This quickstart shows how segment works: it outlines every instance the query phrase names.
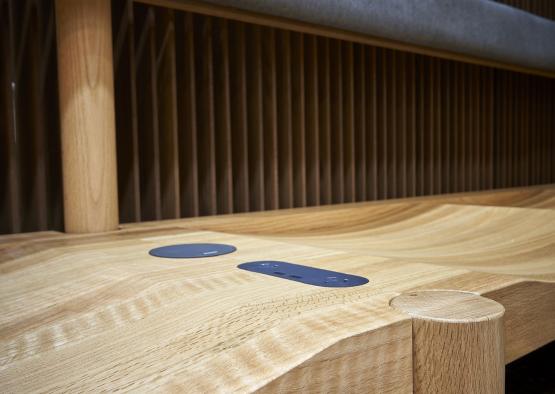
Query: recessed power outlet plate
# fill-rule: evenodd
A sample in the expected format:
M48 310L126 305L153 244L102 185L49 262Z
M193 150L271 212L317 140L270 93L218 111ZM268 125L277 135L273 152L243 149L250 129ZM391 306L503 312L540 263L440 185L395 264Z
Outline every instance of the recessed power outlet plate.
M194 244L182 244L165 246L153 249L149 251L149 254L156 257L171 258L202 258L211 257L228 254L237 250L233 245L206 243L196 243Z
M256 261L239 264L238 268L249 271L294 281L306 284L323 287L350 287L359 286L368 283L368 279L360 276L322 269L280 261Z

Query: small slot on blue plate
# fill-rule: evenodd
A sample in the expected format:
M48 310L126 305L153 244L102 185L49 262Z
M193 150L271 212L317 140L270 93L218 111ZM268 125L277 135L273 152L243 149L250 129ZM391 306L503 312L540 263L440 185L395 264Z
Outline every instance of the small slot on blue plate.
M259 273L280 278L316 286L327 287L350 287L359 286L368 283L368 279L360 276L327 270L301 265L279 261L255 261L238 265L238 268L252 272Z

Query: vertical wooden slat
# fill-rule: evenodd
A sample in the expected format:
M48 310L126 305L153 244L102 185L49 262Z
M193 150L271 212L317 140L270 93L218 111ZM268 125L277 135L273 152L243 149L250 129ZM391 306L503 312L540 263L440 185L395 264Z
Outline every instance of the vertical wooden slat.
M541 164L543 171L542 183L545 184L550 182L551 176L551 172L555 162L552 160L551 143L552 136L554 132L553 128L551 106L549 95L553 90L552 81L547 81L543 88L542 110L543 112L543 125L542 129L543 133L543 140L542 144L543 150L543 159Z
M241 23L232 23L232 34L230 40L232 61L230 65L230 75L231 79L230 84L231 122L232 141L233 195L234 204L233 208L234 212L245 212L249 211L249 148L249 132L247 122L247 69L245 24Z
M319 104L320 154L320 200L321 204L328 204L332 203L332 168L331 164L332 160L331 151L331 107L330 56L330 39L326 38L318 38L319 48L318 54L319 58L319 68L318 72L319 84Z
M48 150L42 98L45 93L41 86L40 64L41 60L41 44L37 39L43 29L42 24L42 16L37 8L38 4L25 3L21 36L24 41L20 42L17 70L16 85L18 83L17 108L24 108L24 111L17 111L18 137L22 155L25 159L21 161L22 197L26 195L22 227L22 231L47 230L47 212L48 198L46 182L47 154Z
M354 55L353 84L354 86L354 124L355 138L354 142L355 152L354 164L356 177L355 181L356 193L356 201L363 201L367 200L367 182L368 178L367 171L367 137L368 133L367 124L367 107L366 84L367 86L366 76L368 72L366 58L366 54L364 46L360 45L356 45ZM355 85L354 80L358 81Z
M266 131L269 133L276 129L272 126L270 129L266 130L264 126L265 114L265 109L268 104L263 103L263 65L261 28L258 26L248 26L247 43L247 62L248 78L246 78L247 83L248 127L248 155L249 159L248 168L250 184L250 191L249 204L250 210L256 211L265 209L265 173L267 165L264 148L265 144L264 136ZM271 133L268 137L272 138Z
M408 58L407 65L408 69L407 80L407 106L408 110L407 117L407 156L407 195L411 197L416 195L416 181L417 177L416 172L417 169L416 164L417 135L416 114L416 85L417 81L416 66L416 55L412 54L408 54Z
M292 33L291 37L292 55L291 81L292 129L293 161L293 206L298 207L303 207L307 205L306 151L305 150L306 139L305 116L305 58L304 35L301 33Z
M216 173L217 213L222 214L233 213L233 194L231 122L230 95L230 75L229 32L227 19L214 19L213 65L214 69L214 93L215 112L214 110L215 138L214 144L215 148Z
M367 101L367 118L366 122L367 126L367 144L365 145L367 152L367 172L368 176L367 189L367 198L371 200L377 200L378 198L378 109L378 86L377 67L378 67L376 55L377 49L373 47L366 50L368 56L367 73L369 78L366 81Z
M545 101L546 91L546 87L544 83L539 86L538 105L538 162L537 166L538 178L538 183L542 184L546 182L545 171L546 173L545 165L548 163L545 159L547 150L546 143L546 133L547 125L546 123L547 117Z
M504 134L506 129L505 124L505 117L501 115L507 111L506 104L507 101L505 92L506 80L506 76L504 72L498 69L497 74L497 90L496 94L497 108L496 114L498 119L498 123L496 133L497 140L495 145L497 149L496 159L497 173L497 187L503 187L504 185L505 157L504 158L505 152L504 146L505 142Z
M397 90L397 73L393 71L397 69L397 51L387 49L386 54L385 87L388 91L387 96L388 100L384 102L384 115L387 126L385 132L384 140L386 141L386 152L387 158L385 163L386 165L386 198L396 198L399 189L397 169L398 167L398 154L399 146L398 142L399 132L397 126L398 116L397 111L398 107Z
M530 120L529 116L530 110L530 76L524 75L523 109L523 113L521 126L523 163L522 170L522 180L524 186L530 186L529 173L530 149L529 139L530 137L530 127L529 129Z
M425 159L426 134L425 107L425 85L426 83L425 58L419 55L417 57L417 96L416 94L418 104L417 109L417 142L418 146L417 153L417 197L426 194L426 187L425 183L426 173Z
M139 37L136 64L138 79L137 83L138 91L143 93L138 95L138 129L140 142L141 206L141 214L142 220L160 220L162 216L161 209L160 178L160 165L158 109L157 96L156 58L155 33L155 16L153 10L145 7L137 10L141 17L140 21L137 25L136 37Z
M434 168L433 164L434 156L434 135L433 131L434 123L434 91L433 87L434 81L434 75L433 60L430 58L424 58L424 68L423 72L425 77L424 92L424 104L422 116L424 117L424 139L423 143L424 161L424 172L423 176L424 182L424 195L430 195L434 193Z
M196 92L197 76L195 60L195 32L193 15L189 12L177 16L176 33L178 40L178 45L176 45L177 79L177 87L179 146L180 197L181 217L193 217L199 215L199 176L198 153L199 149L197 141L197 105Z
M337 76L341 80L342 90L342 111L343 133L343 144L344 194L343 202L354 202L356 194L355 157L355 136L354 89L354 62L353 43L349 42L343 42L341 46L341 57L343 61L341 66L341 70Z
M465 115L466 119L466 143L465 147L466 155L466 191L473 191L475 156L474 145L474 124L473 120L474 116L474 70L473 65L467 65L466 82L466 96L465 100L466 104L466 111Z
M141 220L141 200L139 162L139 147L137 101L135 57L135 43L134 22L132 0L121 0L112 2L114 11L113 18L114 30L118 31L116 40L118 44L115 49L115 74L116 136L118 163L118 177L119 213L121 222L136 222ZM116 21L119 22L118 30L116 30Z
M478 190L480 177L480 161L479 152L480 148L479 139L478 118L479 104L479 93L478 86L479 82L478 77L478 67L472 64L471 71L471 95L472 99L470 103L471 115L470 121L471 123L471 129L470 133L472 140L470 147L471 153L471 190Z
M20 186L19 163L15 109L16 109L15 61L15 34L13 2L3 2L1 5L0 22L0 35L3 63L0 69L0 90L0 119L2 130L6 130L2 134L2 170L6 192L0 194L7 200L2 201L3 217L7 232L16 233L20 232L22 227Z
M535 150L536 146L537 117L537 87L536 78L532 77L531 79L530 96L530 126L529 124L530 132L529 138L530 154L529 171L528 176L531 184L536 184L536 161L537 155Z
M196 66L198 73L198 78L201 88L197 90L198 128L199 186L199 210L201 215L213 215L217 213L216 161L215 118L214 79L213 38L213 18L207 17L201 17L198 22L199 32L195 34Z
M548 82L550 95L547 96L547 112L549 116L548 119L548 130L549 144L547 148L548 149L548 153L546 165L549 173L549 177L547 180L548 183L555 183L555 138L553 130L553 126L555 122L555 100L553 99L553 95L555 91L555 84L553 78ZM550 14L555 17L554 13Z
M277 132L278 128L277 101L276 54L276 39L275 30L271 28L264 28L263 43L262 42L263 54L263 60L262 64L263 78L264 128L264 150L265 164L264 168L265 184L265 205L266 209L277 209L279 205L278 172L278 141Z
M384 199L388 196L387 192L388 184L392 180L388 176L387 169L388 159L388 151L387 136L390 131L388 127L388 113L387 109L388 105L388 95L390 94L387 83L388 77L387 71L389 67L387 60L388 49L377 49L377 73L378 89L377 94L378 100L378 110L377 139L378 151L377 168L378 190L378 199Z
M292 135L292 117L291 62L291 33L288 31L279 31L277 35L278 39L279 56L277 57L278 103L277 109L278 119L278 147L279 169L279 208L291 208L293 205L293 158Z
M441 113L441 126L440 130L443 136L442 140L441 171L442 175L441 182L441 193L449 193L451 190L451 156L451 146L452 129L450 124L451 112L451 89L452 76L450 72L451 70L451 62L443 62L441 65L441 88L441 95L440 104L442 108Z
M505 153L505 161L504 165L506 169L505 172L504 187L509 187L513 186L513 171L514 167L513 146L514 115L515 108L514 105L514 79L513 74L507 72L507 102L506 125L506 130L504 134L506 136Z
M479 115L480 157L481 162L480 175L481 175L479 189L483 190L487 189L488 177L487 152L488 146L488 133L486 123L487 116L491 116L487 111L488 94L487 89L487 78L486 69L481 68L479 76L480 78L479 93L480 97L479 104L479 110L478 117Z
M468 138L469 130L469 111L468 111L470 99L469 90L468 75L469 65L465 64L461 64L460 93L460 115L459 119L461 127L460 132L461 139L460 143L461 157L461 178L460 191L469 191L468 181L469 171L468 172L469 162Z
M545 183L544 167L545 159L545 122L546 116L544 102L545 84L539 84L538 88L538 100L536 105L538 106L538 120L536 133L537 133L536 149L537 159L536 168L537 178L539 184Z
M489 69L488 72L489 83L488 90L488 113L489 115L487 120L488 136L488 170L489 178L488 189L493 189L495 185L494 163L495 155L494 147L495 143L496 117L495 119L495 83L496 73L494 69Z
M344 168L344 140L343 117L343 108L344 104L343 99L342 66L342 43L338 40L332 40L330 46L330 67L331 123L331 154L332 188L332 203L343 203L345 195Z
M179 218L181 212L180 201L179 148L177 125L177 103L176 82L175 35L174 12L169 9L159 9L156 14L157 24L157 54L156 65L157 83L159 140L160 160L161 215L163 219Z
M397 73L398 73L395 90L396 90L396 106L391 108L396 108L396 122L395 133L397 134L396 149L397 154L396 165L397 189L396 198L402 198L407 196L407 155L408 151L407 126L407 81L406 54L401 52L396 52L397 64Z
M434 81L433 90L434 100L433 111L434 155L434 161L433 159L434 167L434 184L433 191L435 195L441 193L442 185L442 173L443 169L442 165L443 147L443 133L441 121L442 107L444 104L441 100L441 87L442 83L441 64L438 58L433 59L434 69Z
M480 140L481 148L480 152L482 165L481 170L481 177L480 190L486 190L488 187L489 178L488 171L488 137L489 133L487 127L487 118L492 115L488 111L488 107L489 97L487 87L488 87L487 80L487 69L481 69L480 74L480 89L479 93L481 97L480 100L479 112L480 130Z
M315 36L304 36L305 42L306 54L305 58L306 110L306 161L307 203L309 206L320 205L320 141L319 134L320 130L319 117L319 93L318 46L318 38Z
M514 163L513 178L514 186L522 186L522 175L523 159L522 148L523 144L522 137L522 128L523 96L518 93L523 92L522 74L517 74L515 80L515 106L513 123L514 121L513 138L513 159Z

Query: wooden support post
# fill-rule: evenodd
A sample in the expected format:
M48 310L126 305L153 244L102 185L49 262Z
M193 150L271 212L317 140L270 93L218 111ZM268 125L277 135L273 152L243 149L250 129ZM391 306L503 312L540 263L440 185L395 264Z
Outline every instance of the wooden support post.
M116 160L112 41L110 0L56 0L57 44L60 105L61 117L65 228L67 232L87 233L107 231L117 229L118 221L117 176Z
M391 301L392 306L411 315L413 319L413 380L415 393L504 393L504 336L503 321L504 309L502 305L494 301L475 294L457 291L417 291L398 296Z

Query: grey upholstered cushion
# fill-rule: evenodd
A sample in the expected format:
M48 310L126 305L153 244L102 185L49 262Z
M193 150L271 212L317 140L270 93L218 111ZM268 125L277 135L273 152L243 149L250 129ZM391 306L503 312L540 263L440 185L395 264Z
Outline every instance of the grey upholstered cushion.
M224 5L246 10L288 18L310 23L418 45L526 67L555 71L555 22L519 10L490 0L203 0L210 3Z

